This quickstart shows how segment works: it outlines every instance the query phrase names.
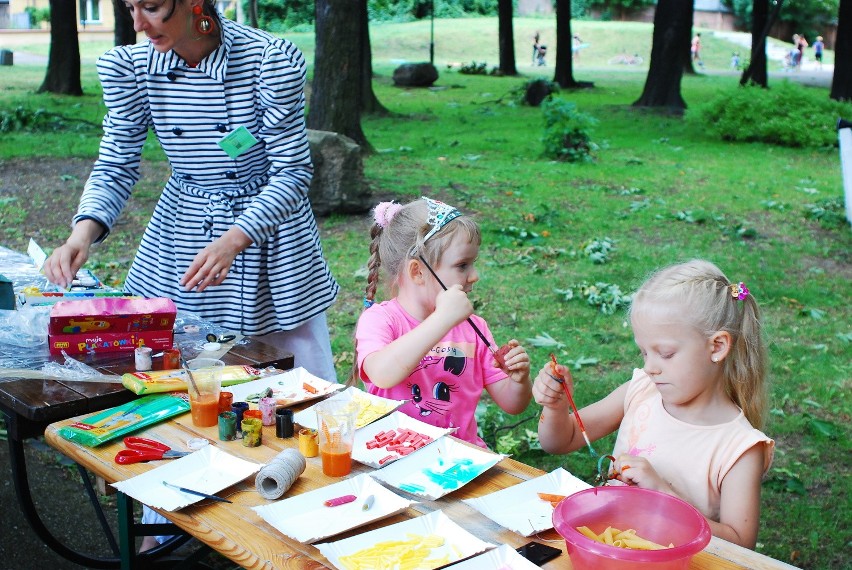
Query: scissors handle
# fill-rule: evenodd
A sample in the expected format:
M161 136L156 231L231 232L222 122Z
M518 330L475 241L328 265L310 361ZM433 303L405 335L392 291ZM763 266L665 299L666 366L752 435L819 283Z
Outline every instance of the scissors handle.
M115 458L115 462L122 465L148 461L162 459L164 452L155 450L147 451L143 451L136 449L123 449L116 454Z
M145 438L132 436L124 438L124 443L126 447L137 450L144 451L157 451L161 453L168 451L172 448L158 441Z

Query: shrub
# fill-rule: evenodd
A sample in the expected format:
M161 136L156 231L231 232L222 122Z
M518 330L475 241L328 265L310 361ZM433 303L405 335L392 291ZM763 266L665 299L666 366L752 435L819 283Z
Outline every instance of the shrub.
M731 91L721 93L706 103L687 113L687 120L701 123L707 129L717 134L724 140L747 142L762 142L784 146L817 148L837 145L836 120L849 110L847 105L827 98L824 91L817 91L786 81L767 89L755 86L739 87Z
M599 147L591 139L591 130L599 122L590 115L578 111L575 104L560 98L550 97L542 103L545 125L543 141L544 145L544 154L551 158L572 162L591 159L593 151Z

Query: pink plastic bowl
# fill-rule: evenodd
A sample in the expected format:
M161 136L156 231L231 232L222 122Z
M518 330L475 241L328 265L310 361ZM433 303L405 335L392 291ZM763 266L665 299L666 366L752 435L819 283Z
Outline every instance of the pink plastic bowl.
M553 513L554 528L564 539L574 570L630 570L644 568L653 570L686 569L692 557L709 543L711 535L709 525L701 513L687 502L661 492L627 486L604 486L584 490L569 496L559 503ZM660 544L675 544L673 548L651 551L626 549L603 544L588 538L575 529L579 526L586 526L599 535L610 525L621 530L635 529L639 536Z

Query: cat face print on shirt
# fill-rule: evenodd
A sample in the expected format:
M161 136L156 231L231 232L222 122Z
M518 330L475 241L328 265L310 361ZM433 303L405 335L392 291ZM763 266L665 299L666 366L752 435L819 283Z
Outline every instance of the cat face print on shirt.
M453 394L459 391L458 377L462 375L467 365L467 359L462 350L455 347L437 347L425 356L409 378L407 385L410 391L411 403L417 410L420 417L425 418L434 414L450 418L453 401ZM416 374L422 370L426 373Z

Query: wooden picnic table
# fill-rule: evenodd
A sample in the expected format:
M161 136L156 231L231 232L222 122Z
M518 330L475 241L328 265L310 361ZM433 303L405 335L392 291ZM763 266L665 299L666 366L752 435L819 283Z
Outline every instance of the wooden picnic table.
M263 519L251 508L271 503L256 492L254 485L255 476L251 477L217 494L232 499L233 504L203 501L173 512L156 509L181 529L246 569L312 569L332 566L316 547L296 541L282 534ZM544 474L541 470L506 457L469 483L437 500L416 503L402 513L322 541L337 540L420 516L440 509L452 520L481 540L497 545L506 544L516 548L534 539L540 541L549 540L563 551L562 555L542 567L548 569L572 569L564 543L555 531L550 530L528 538L502 527L462 501L504 489ZM298 448L297 438L276 439L274 426L264 427L261 447L244 447L241 441L219 441L217 427L199 428L192 425L191 414L187 413L147 428L136 434L163 442L177 449L190 438L202 437L233 456L257 463L266 463L286 448ZM114 456L122 446L121 441L111 442L95 448L81 446L60 436L57 429L76 421L71 419L51 424L44 435L48 443L65 455L109 482L122 481L162 465L163 461L128 465L115 464ZM780 569L793 567L714 537L706 549L693 558L690 569ZM285 498L307 492L340 481L323 475L320 457L307 458L307 468L286 493ZM135 567L133 534L125 529L121 546L125 569ZM351 476L371 472L373 468L354 461ZM119 493L120 501L128 500L124 493ZM132 503L123 508L131 513Z
M0 381L0 411L6 418L10 456L10 470L19 504L26 518L41 540L59 554L75 563L91 567L109 567L110 563L79 552L57 540L43 523L35 507L29 483L23 444L25 439L42 436L46 427L53 422L117 406L139 397L119 383L89 382L23 377L2 377ZM237 344L220 358L228 365L248 365L260 368L272 367L287 371L294 367L294 356L255 338L246 338L244 344ZM98 356L87 357L86 363L104 375L119 375L135 371L134 353L124 356L108 353ZM161 367L161 359L155 359L155 368ZM0 350L14 350L14 347L0 346ZM89 478L84 474L83 481L88 484ZM118 567L118 557L111 566ZM63 357L55 357L55 361L61 361Z

